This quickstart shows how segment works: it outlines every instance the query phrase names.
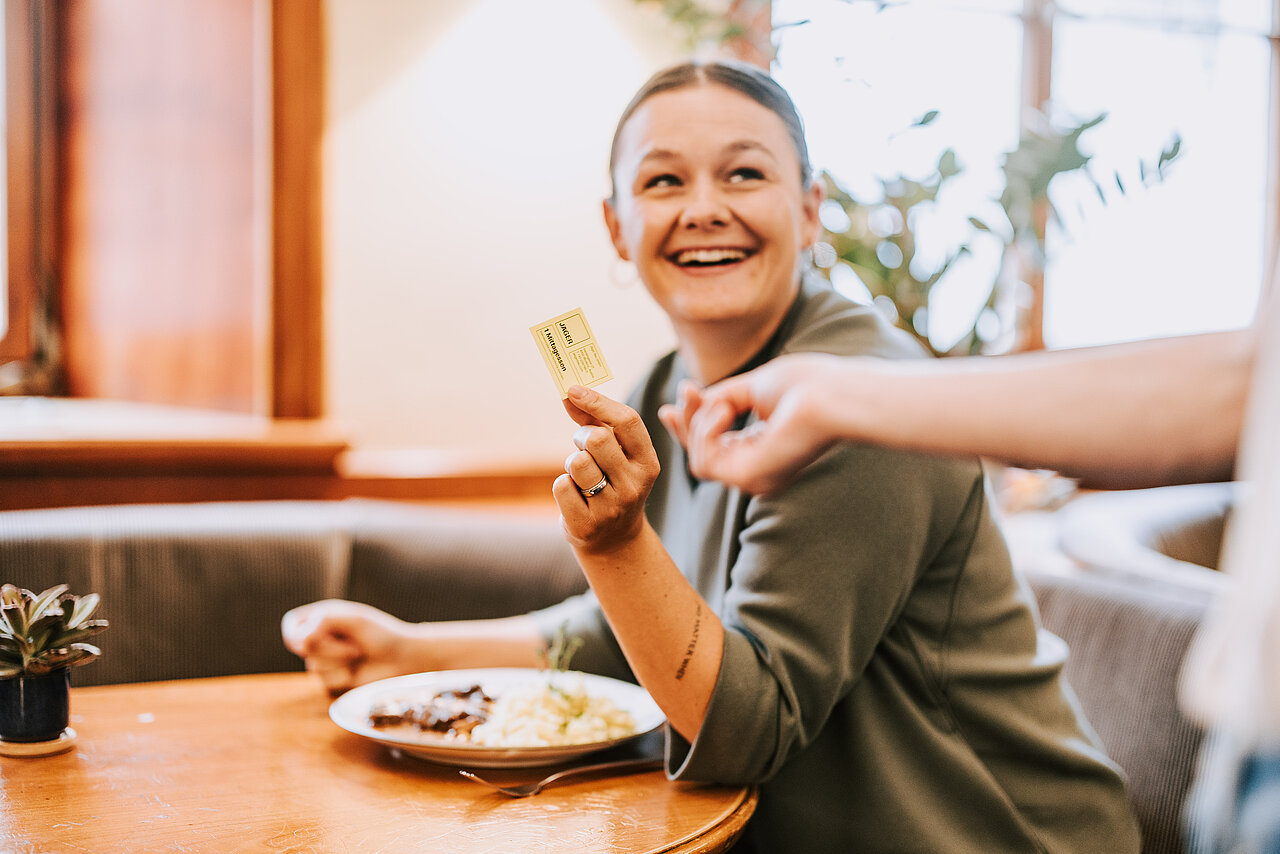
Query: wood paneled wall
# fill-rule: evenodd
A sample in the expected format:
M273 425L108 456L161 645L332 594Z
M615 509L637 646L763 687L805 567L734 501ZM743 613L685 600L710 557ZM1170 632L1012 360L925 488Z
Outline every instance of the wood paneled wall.
M268 230L260 174L266 108L259 81L264 69L254 31L262 25L255 0L113 0L66 0L58 5L62 253L62 283L67 368L72 395L199 405L248 413L262 408L266 359L264 236Z
M71 394L274 415L321 415L319 214L323 81L319 0L64 0L56 5L58 42L60 256L66 366Z

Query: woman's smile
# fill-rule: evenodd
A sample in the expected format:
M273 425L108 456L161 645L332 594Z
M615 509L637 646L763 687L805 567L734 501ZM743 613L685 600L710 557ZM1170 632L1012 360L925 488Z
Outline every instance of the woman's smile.
M709 270L722 271L736 267L756 254L754 249L731 247L712 247L710 248L698 248L682 249L672 253L668 257L672 263L688 271Z

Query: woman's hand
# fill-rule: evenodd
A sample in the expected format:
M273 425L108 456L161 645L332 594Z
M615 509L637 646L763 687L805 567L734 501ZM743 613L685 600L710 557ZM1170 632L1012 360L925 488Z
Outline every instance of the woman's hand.
M662 407L658 416L687 450L691 472L699 478L719 480L752 493L769 493L781 487L797 472L818 457L839 438L839 431L829 422L824 405L834 389L836 374L842 369L839 358L823 354L791 354L776 359L754 370L725 380L701 391L689 382L681 386L679 403ZM742 431L731 429L738 416L753 410L759 419Z
M290 610L281 618L282 637L287 648L305 660L307 670L317 675L331 694L337 694L361 684L422 669L408 655L413 633L411 625L369 605L343 600L323 600Z
M573 385L565 402L565 409L579 426L572 439L578 450L565 459L565 473L553 483L553 494L561 511L561 523L567 539L576 550L598 554L618 549L635 541L645 527L644 505L661 468L645 425L636 411L593 390Z

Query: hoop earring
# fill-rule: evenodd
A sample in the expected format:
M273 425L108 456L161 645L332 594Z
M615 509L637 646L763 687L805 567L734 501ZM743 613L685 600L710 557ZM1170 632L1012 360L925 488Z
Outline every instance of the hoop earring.
M631 289L639 280L638 272L634 263L615 257L612 262L609 271L609 281L617 288L621 290Z

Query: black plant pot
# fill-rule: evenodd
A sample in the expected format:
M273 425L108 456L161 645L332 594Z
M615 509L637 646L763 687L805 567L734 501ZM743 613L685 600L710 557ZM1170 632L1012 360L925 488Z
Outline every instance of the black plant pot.
M0 679L0 740L17 743L43 742L57 739L67 727L69 720L69 670L63 669L41 676Z

